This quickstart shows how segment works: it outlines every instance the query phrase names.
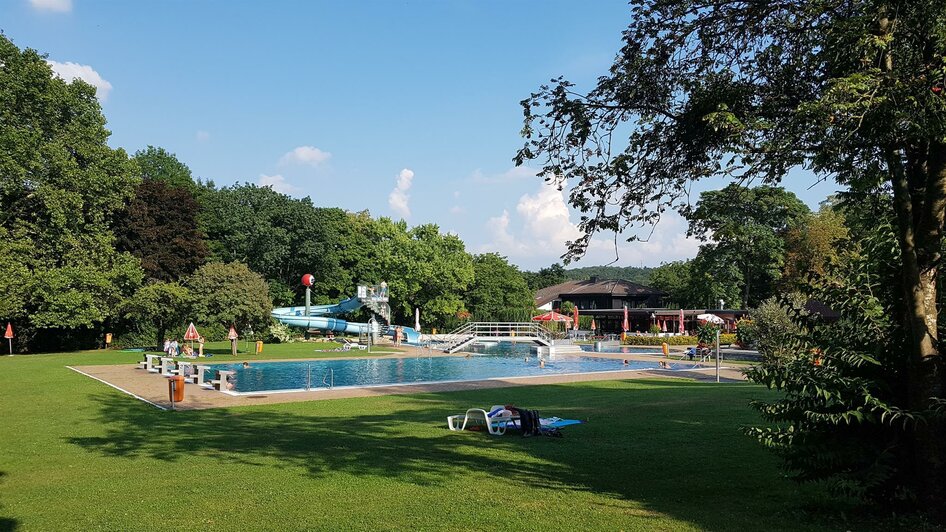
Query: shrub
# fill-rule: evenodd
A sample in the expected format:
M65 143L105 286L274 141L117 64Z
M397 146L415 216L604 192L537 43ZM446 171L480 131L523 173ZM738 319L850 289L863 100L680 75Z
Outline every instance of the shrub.
M737 343L745 348L750 348L756 345L758 337L758 331L754 322L750 319L740 319L737 323L736 333Z
M657 324L653 324L648 328L649 333L654 334L659 334L661 331L660 326L656 325Z
M267 343L291 343L294 341L294 337L290 328L290 327L277 321L273 321L270 325L266 339Z
M660 346L663 342L673 346L680 345L693 345L697 343L697 338L693 336L675 336L665 337L643 336L626 336L622 341L622 345L656 346Z
M800 326L790 315L798 311L803 318L804 314L801 310L805 301L799 294L786 297L782 302L774 297L765 301L751 313L756 335L756 346L766 362L777 362L788 358L794 355L794 346L802 333Z

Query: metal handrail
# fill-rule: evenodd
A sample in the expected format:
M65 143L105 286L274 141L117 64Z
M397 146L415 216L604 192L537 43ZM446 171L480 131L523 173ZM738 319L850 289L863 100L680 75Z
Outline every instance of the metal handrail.
M535 339L551 344L554 340L555 336L539 324L534 322L469 322L444 336L437 345L438 349L449 351L464 343L481 338L500 338L521 337L526 340Z

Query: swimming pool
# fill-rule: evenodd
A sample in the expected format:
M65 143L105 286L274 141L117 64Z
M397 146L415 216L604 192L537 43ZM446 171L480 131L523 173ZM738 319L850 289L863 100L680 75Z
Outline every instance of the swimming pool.
M409 358L380 358L271 362L254 362L246 369L240 364L226 364L214 365L214 369L235 371L231 393L250 393L326 389L332 387L361 387L461 381L630 370L659 369L659 363L630 361L626 366L622 360L576 355L559 355L545 360L544 368L539 366L539 358L521 353L522 348L512 348L499 344L503 347L490 346L486 349L494 352L464 356L440 356Z

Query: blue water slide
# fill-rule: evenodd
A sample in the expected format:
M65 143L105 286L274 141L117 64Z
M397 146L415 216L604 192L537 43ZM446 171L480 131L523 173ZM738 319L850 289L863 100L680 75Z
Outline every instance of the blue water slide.
M370 325L366 323L349 322L345 320L320 316L313 316L278 314L277 315L274 310L273 317L285 325L310 329L316 329L353 334L369 333L370 329Z
M342 314L352 312L362 307L364 305L358 298L354 297L343 300L338 303L330 305L310 305L309 316L318 316ZM295 316L305 316L305 306L296 306L292 307L275 308L272 312L273 317L277 319L282 315Z
M270 313L272 317L285 325L307 329L315 329L353 334L369 333L370 325L366 323L351 322L325 316L353 312L364 305L358 298L349 298L332 305L311 305L308 317L304 306L300 306L276 308ZM409 344L420 344L420 333L411 327L401 327L405 337L405 342ZM394 326L391 326L384 335L394 339Z

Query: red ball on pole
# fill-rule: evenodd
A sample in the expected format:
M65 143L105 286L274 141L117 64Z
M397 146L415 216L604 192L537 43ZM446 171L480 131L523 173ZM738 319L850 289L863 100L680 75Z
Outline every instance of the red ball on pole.
M302 284L305 286L310 287L314 284L315 280L315 277L311 274L305 274L302 278Z

